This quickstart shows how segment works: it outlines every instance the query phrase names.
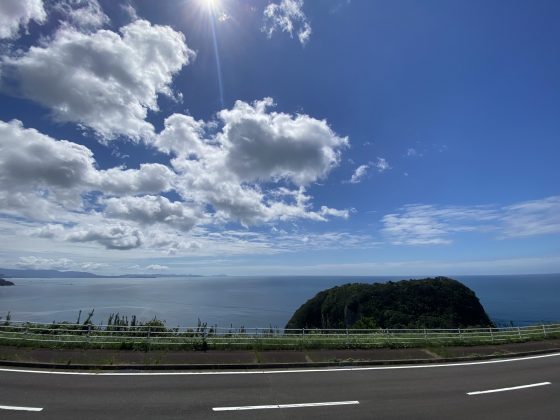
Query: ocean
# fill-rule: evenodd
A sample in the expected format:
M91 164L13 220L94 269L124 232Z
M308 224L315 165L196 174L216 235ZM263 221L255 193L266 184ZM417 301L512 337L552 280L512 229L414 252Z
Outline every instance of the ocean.
M142 278L58 279L11 279L16 286L0 287L0 317L4 318L9 311L13 320L44 322L61 321L76 321L80 310L84 319L88 311L95 310L93 319L96 324L105 323L110 313L118 313L130 317L134 315L143 320L148 320L154 317L165 321L168 327L196 325L199 319L203 322L221 327L283 327L297 308L320 291L333 286L353 282L371 283L402 279L402 277L303 276L268 277L228 277ZM453 277L473 289L492 320L499 326L513 325L520 326L544 322L560 322L560 274L543 275L459 276Z

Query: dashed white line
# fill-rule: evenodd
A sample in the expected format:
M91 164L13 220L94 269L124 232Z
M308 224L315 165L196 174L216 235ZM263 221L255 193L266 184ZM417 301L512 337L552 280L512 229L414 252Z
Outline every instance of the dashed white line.
M224 407L214 407L212 411L232 411L249 410L272 409L298 408L307 407L335 406L342 405L355 405L359 404L359 401L338 401L336 402L328 402L308 403L286 404L263 405L251 406Z
M43 410L43 408L35 407L12 406L3 405L0 405L0 410L7 410L20 411L24 411L39 412Z
M551 385L551 382L540 382L542 383L538 383L518 386L503 388L480 391L468 392L467 395L476 395L492 393L508 391L530 388L542 386Z

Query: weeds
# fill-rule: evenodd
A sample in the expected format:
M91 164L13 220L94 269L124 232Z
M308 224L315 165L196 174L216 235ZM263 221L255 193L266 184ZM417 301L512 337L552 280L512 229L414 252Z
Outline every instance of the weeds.
M244 349L257 351L283 349L295 350L332 349L410 348L415 347L441 348L447 346L470 346L560 338L560 325L542 325L527 327L450 330L388 330L384 329L350 330L319 330L315 329L285 330L270 326L262 329L248 329L243 326L239 327L219 328L198 319L196 327L183 329L179 328L167 328L164 321L155 317L147 321L141 321L134 315L130 317L115 313L110 314L105 324L96 325L92 323L93 309L80 324L83 313L79 311L76 323L56 322L50 324L14 322L9 312L0 323L0 344L16 346L57 348L114 349L148 352L152 349L170 350L205 351L216 349Z

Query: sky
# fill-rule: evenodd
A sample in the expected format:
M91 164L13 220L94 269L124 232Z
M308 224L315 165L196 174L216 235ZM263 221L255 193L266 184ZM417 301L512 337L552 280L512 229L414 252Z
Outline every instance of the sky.
M402 275L560 273L560 3L556 1L330 0L185 0L169 1L1 0L0 5L0 267L90 271L98 274L155 273L260 275Z

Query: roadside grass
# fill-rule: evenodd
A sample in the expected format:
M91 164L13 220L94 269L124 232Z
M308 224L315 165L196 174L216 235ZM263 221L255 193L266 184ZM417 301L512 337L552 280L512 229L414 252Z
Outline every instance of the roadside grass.
M390 348L443 348L449 346L472 346L533 341L560 338L560 324L540 325L524 327L491 328L394 330L388 329L353 330L286 330L275 328L248 329L243 327L237 329L209 326L199 320L197 326L192 328L166 328L164 322L155 318L147 322L140 322L134 317L129 319L118 314L111 315L106 325L94 325L91 321L93 310L83 323L71 323L65 322L46 324L16 322L7 317L0 324L0 344L18 347L28 347L58 349L102 349L139 351L162 350L204 351L211 350L251 350L255 351L278 350L355 349Z

